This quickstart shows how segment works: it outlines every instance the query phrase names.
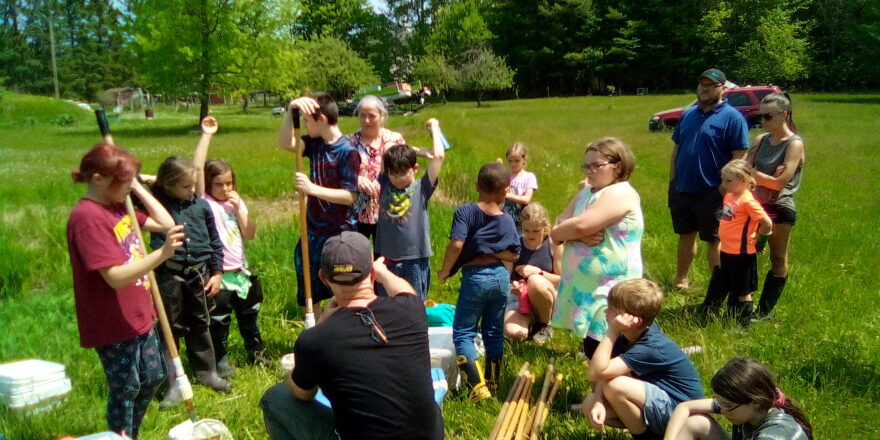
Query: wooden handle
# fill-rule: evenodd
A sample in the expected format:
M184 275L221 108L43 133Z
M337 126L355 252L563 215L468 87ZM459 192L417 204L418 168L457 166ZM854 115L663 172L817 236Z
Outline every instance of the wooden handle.
M312 296L310 257L308 242L307 199L304 192L298 190L299 217L301 253L302 255L303 276L305 291L305 313L306 329L311 327L315 324ZM294 142L296 153L296 172L303 172L303 160L302 153L304 148L300 134L299 121L299 109L293 109L292 114L294 125Z

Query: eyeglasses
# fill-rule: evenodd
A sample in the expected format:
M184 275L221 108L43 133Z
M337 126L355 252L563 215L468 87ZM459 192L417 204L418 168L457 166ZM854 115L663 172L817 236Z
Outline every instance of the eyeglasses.
M371 337L373 341L379 344L388 344L388 339L382 327L377 323L374 315L371 309L367 308L363 311L355 312L355 315L359 317L363 326L367 327L371 327Z
M783 112L779 112L777 113L765 113L761 114L761 116L762 120L766 121L770 121L771 120L776 116L782 113Z
M726 405L722 405L721 402L716 399L716 403L717 403L719 408L722 413L730 413L734 411L738 408L742 406L744 404L738 404L731 406Z
M698 84L699 86L707 89L720 87L723 84L713 82L707 83L703 82L699 82Z
M613 163L611 162L604 162L602 163L596 163L584 164L581 166L582 170L586 173L590 173L595 172L601 169L607 165L609 165Z

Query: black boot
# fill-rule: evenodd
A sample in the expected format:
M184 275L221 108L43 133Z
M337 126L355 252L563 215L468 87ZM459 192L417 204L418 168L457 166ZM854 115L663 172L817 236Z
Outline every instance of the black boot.
M759 301L755 318L759 320L768 317L772 311L781 295L785 287L787 280L787 276L782 277L774 275L772 271L768 271Z
M733 316L739 325L744 330L748 330L753 314L753 301L739 301L733 305L732 311Z
M267 368L271 368L271 362L264 356L264 344L259 330L257 310L252 310L243 311L238 317L238 321L239 331L248 354L248 361L253 365L261 366Z
M726 296L724 290L722 283L720 266L715 266L707 289L706 295L702 303L697 305L685 306L684 311L703 320L707 318L710 313L717 313Z
M479 366L475 361L468 361L464 355L458 355L456 359L461 373L464 377L465 381L470 389L470 397L472 401L479 402L490 399L492 395L487 386Z
M223 378L234 376L235 371L231 364L228 354L228 339L229 327L231 323L231 318L227 316L222 320L218 320L212 317L210 327L210 331L215 357L217 360L217 371L219 376Z
M231 384L219 376L217 370L217 364L209 329L208 325L191 328L185 339L187 347L187 353L190 364L194 370L196 379L200 382L216 391L227 392L231 390Z
M486 364L486 374L485 381L488 388L493 395L496 393L497 386L501 375L501 371L502 363L501 359L487 359Z

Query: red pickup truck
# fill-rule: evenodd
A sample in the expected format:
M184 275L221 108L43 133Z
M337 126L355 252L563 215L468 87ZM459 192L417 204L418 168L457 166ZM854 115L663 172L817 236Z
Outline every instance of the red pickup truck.
M747 86L739 86L728 89L723 93L723 97L727 99L729 104L733 106L742 113L748 123L750 128L760 125L760 118L759 109L760 103L763 97L771 93L782 93L780 89L774 85L751 85ZM652 131L660 131L664 129L673 129L678 123L685 108L676 108L659 112L654 114L649 122L649 129Z

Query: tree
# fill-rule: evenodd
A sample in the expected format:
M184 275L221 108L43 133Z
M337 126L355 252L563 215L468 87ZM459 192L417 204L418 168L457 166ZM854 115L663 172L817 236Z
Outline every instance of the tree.
M484 92L509 88L513 85L514 72L507 66L503 59L493 54L489 49L478 49L468 50L464 57L466 61L460 68L460 84L463 89L477 93L477 106L480 108Z
M416 78L427 83L439 92L444 102L447 103L446 94L447 91L456 87L458 83L458 72L455 67L450 64L444 55L436 54L428 54L417 59L414 65L413 73Z
M743 45L737 54L739 62L736 71L737 76L744 82L786 84L800 79L805 73L810 60L807 54L808 42L801 36L799 31L804 28L804 24L793 20L790 12L778 7L767 12L762 21L757 27L754 39Z
M291 0L131 0L130 8L133 16L130 29L134 37L133 46L145 83L170 96L197 95L200 103L200 119L208 115L210 93L239 90L252 72L248 68L257 64L253 61L255 57L277 56L277 53L267 53L265 49L280 47L274 44L281 34L282 19L287 11L293 10Z
M297 47L303 51L303 55L306 60L303 85L312 90L329 92L339 100L348 97L357 89L374 84L379 80L371 66L341 40L330 37L323 37L310 40L297 42Z

